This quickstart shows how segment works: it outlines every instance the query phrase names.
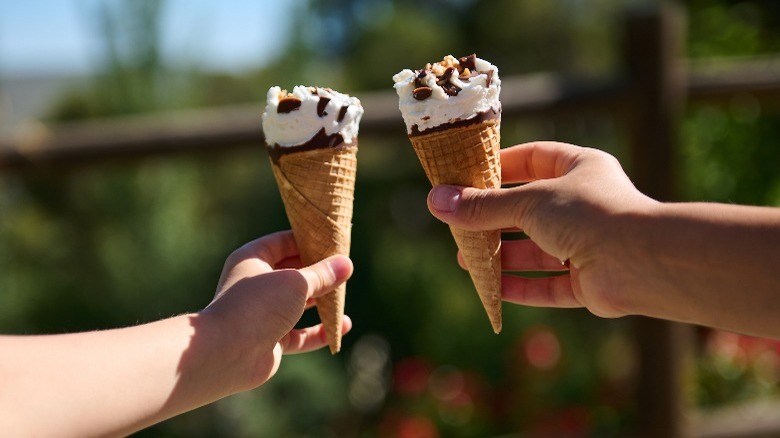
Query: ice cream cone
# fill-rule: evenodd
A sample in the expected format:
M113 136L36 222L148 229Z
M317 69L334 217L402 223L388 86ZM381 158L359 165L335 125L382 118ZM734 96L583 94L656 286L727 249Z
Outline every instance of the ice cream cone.
M298 248L303 265L309 265L334 255L349 255L351 234L355 182L358 127L363 111L359 100L328 88L296 86L291 93L276 86L268 90L266 110L263 114L263 129L272 168ZM316 299L316 304L330 350L334 354L340 351L345 302L346 285L342 284L333 291Z
M308 265L337 254L349 255L353 208L357 145L355 140L352 145L293 152L280 156L277 162L272 161L272 167L292 230L298 246L302 263ZM317 299L317 310L326 332L327 340L331 353L337 353L341 347L341 330L345 303L346 285L342 284L336 290Z
M474 187L482 189L499 188L501 184L499 152L500 146L500 122L496 120L488 120L462 126L457 126L409 137L428 178L433 185L447 184ZM477 232L450 227L454 239L466 263L471 277L495 333L499 333L502 327L501 292L501 265L500 248L501 238L500 231Z
M447 184L482 188L499 188L501 184L500 159L499 154L501 105L499 99L501 82L496 66L472 54L461 58L446 55L441 62L430 63L418 70L405 69L393 76L394 85L399 97L399 107L407 129L407 133L429 179L433 185ZM463 257L494 331L500 333L502 326L501 303L501 282L500 231L476 232L450 227L452 234Z

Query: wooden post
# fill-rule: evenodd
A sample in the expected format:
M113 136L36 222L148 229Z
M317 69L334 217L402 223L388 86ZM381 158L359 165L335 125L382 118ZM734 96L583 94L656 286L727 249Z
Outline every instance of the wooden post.
M627 74L631 84L625 113L628 118L630 148L628 160L631 178L639 189L653 198L665 201L673 200L678 196L675 160L678 127L686 95L682 47L684 41L681 10L668 1L648 10L633 11L626 24L626 50ZM683 393L687 361L691 348L690 326L637 316L634 327L639 354L639 368L637 392L637 436L676 438L689 436L686 420L687 405Z

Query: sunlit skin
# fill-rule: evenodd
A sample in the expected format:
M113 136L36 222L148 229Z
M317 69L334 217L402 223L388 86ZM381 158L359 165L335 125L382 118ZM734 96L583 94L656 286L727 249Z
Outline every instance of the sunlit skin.
M313 351L326 345L325 333L321 325L297 329L293 328L313 299L332 290L351 276L353 267L348 257L336 256L307 267L301 267L294 239L289 231L262 237L236 250L226 261L214 299L204 310L142 325L112 330L59 335L25 336L0 336L0 429L4 436L111 436L126 435L155 423L235 393L255 388L267 382L278 370L283 355ZM342 331L348 333L353 323L345 316Z
M615 158L603 151L555 142L534 142L507 148L501 154L503 183L507 184L524 183L513 187L490 190L445 186L435 187L428 196L429 209L437 218L454 226L472 230L523 230L531 240L502 242L502 263L505 270L563 270L561 260L568 261L569 271L560 276L532 279L503 275L502 292L505 301L524 305L554 307L584 307L600 317L642 315L721 328L759 336L780 338L780 273L780 208L701 203L662 203L645 196L635 188Z

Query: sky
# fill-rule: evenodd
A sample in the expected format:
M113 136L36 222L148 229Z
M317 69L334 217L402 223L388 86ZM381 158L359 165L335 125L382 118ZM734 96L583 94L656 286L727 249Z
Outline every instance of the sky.
M170 59L176 59L212 70L232 72L262 65L279 53L283 47L278 36L286 34L290 22L289 17L300 0L167 0L163 13L164 51ZM32 75L80 75L94 70L99 38L88 17L88 10L97 2L118 0L0 0L0 76L13 77Z

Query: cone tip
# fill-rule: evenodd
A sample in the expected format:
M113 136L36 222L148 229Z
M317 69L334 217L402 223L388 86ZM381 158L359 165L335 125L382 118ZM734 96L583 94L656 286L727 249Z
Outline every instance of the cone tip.
M330 351L332 355L335 355L340 352L341 347L341 343L339 342L329 342L328 346Z

